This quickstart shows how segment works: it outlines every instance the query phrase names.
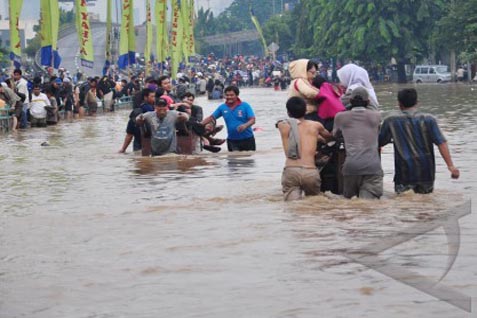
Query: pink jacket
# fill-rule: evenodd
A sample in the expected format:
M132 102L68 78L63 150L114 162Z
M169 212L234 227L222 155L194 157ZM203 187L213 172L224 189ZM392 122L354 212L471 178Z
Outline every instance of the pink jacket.
M324 82L321 86L317 98L318 100L322 101L318 108L318 113L319 117L323 119L327 119L334 118L337 113L341 112L346 110L340 99L341 94L335 91L334 87L330 83Z

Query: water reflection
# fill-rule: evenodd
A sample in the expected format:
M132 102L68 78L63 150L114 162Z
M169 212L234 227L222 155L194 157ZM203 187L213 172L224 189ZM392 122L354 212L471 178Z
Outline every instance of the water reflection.
M199 156L192 156L170 155L159 157L141 157L137 156L130 160L134 165L133 171L138 175L159 175L163 173L167 173L179 171L180 172L186 172L191 175L203 167L213 165L211 161Z

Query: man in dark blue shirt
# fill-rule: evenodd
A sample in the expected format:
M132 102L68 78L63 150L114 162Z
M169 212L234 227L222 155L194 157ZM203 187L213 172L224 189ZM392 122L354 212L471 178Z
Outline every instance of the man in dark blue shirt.
M417 108L417 93L415 89L402 89L398 94L398 98L400 110L391 114L384 120L380 131L379 140L379 144L381 147L393 141L395 158L395 173L394 180L396 193L401 193L408 190L412 190L417 193L432 193L435 176L435 161L433 144L437 145L440 153L451 173L451 177L457 179L459 176L459 171L453 164L446 140L440 130L436 120L432 115L420 112Z
M118 153L124 153L133 139L133 151L138 151L142 149L141 140L141 132L140 128L136 125L135 120L139 114L149 112L154 110L155 98L155 91L145 87L142 91L143 102L140 106L136 108L130 113L126 131L126 136L122 146Z

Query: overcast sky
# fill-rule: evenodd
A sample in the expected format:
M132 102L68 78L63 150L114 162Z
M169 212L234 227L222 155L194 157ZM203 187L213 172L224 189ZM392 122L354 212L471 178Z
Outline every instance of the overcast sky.
M196 11L199 7L210 8L214 13L216 15L221 12L231 4L234 0L195 0ZM24 0L21 19L39 19L40 0ZM91 12L99 13L101 21L106 19L106 0L96 0L94 6L89 7ZM134 0L134 6L136 10L135 18L141 20L135 22L139 24L145 20L145 0ZM8 0L0 0L0 15L4 16L9 14L7 12L2 12L8 10ZM115 21L115 11L114 6L116 2L119 4L123 1L120 0L113 0L113 21ZM72 4L62 4L67 9L72 9ZM152 5L156 1L151 1Z

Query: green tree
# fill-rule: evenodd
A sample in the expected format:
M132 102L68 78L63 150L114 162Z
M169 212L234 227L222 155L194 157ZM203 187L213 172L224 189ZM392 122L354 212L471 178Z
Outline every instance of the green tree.
M436 21L441 16L445 0L423 0L419 1L407 0L402 1L394 0L371 1L345 0L328 1L324 0L305 0L303 6L308 9L309 20L312 25L313 39L313 47L310 51L318 55L326 57L337 57L354 59L366 62L388 63L393 56L398 61L398 82L406 82L405 64L428 54L430 45L429 39Z
M267 43L269 44L273 42L277 43L280 47L279 52L285 52L289 51L294 43L295 39L295 33L291 30L295 30L296 24L293 19L293 16L291 12L285 12L285 13L271 17L263 26L263 32Z
M456 52L458 53L462 61L477 61L477 0L452 0L449 5L445 8L443 17L437 23L432 38L433 47L435 51L440 51L445 50L451 52L451 69L453 76L456 68L455 62Z

